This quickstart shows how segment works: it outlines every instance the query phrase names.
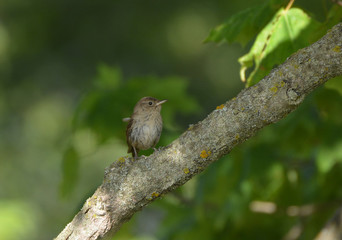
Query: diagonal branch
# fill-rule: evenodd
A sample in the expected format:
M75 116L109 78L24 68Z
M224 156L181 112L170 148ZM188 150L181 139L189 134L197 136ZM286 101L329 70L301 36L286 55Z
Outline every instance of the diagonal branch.
M342 237L342 208L339 208L334 214L334 216L330 219L319 233L314 240L332 240L341 239Z
M262 128L283 118L298 106L310 92L330 79L342 75L342 22L331 30L320 40L308 47L300 50L294 54L257 84L240 92L237 97L220 106L202 121L192 126L177 139L168 146L146 158L141 158L135 161L131 158L121 158L106 169L103 183L85 203L80 211L58 236L56 240L69 239L99 239L118 231L122 224L130 219L133 214L160 196L169 192L185 183L195 175L201 172L211 163L219 159L230 152L235 146L245 141L254 135Z

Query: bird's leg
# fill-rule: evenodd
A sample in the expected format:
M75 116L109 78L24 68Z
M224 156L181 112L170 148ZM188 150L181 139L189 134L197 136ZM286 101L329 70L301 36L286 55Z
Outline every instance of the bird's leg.
M135 147L133 145L132 148L133 146L134 156L135 161L138 157L138 155Z

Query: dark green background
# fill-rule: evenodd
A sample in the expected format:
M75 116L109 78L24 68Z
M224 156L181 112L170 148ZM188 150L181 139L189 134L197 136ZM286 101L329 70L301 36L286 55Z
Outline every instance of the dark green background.
M245 86L239 79L239 66L237 59L248 51L252 41L243 48L238 43L217 45L203 42L211 30L234 14L249 7L256 6L265 1L221 1L217 0L161 1L122 0L118 1L68 0L51 1L35 0L1 0L0 8L0 239L51 239L58 234L102 181L104 168L126 153L124 133L126 125L120 120L129 115L136 101L146 95L169 99L162 109L165 125L160 145L167 145L191 124L201 120L216 107L236 95ZM118 239L281 239L296 225L302 230L299 239L312 239L341 202L342 163L342 96L336 89L341 88L341 81L336 81L328 88L319 88L293 113L278 123L264 129L254 138L239 146L228 156L215 163L204 172L173 193L156 202L138 214L118 232ZM328 1L299 0L293 5L302 9L315 19L323 22L332 4ZM273 214L257 213L251 209L251 204L256 201L273 202L278 208ZM315 209L307 214L291 216L289 210L291 206Z

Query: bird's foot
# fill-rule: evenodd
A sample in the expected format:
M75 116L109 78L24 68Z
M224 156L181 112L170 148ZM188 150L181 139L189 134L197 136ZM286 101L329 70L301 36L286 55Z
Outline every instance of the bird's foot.
M142 156L136 156L132 158L135 160L137 160L142 158L146 158L146 156L144 155L140 155Z
M163 149L163 147L161 146L157 148L154 147L153 149L155 153L157 150L157 152Z

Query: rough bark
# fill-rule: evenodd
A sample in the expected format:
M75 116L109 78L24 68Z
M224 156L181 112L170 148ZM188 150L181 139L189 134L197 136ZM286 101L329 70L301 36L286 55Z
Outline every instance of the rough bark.
M135 161L131 158L120 158L106 169L103 183L85 203L81 210L59 235L56 239L100 239L119 230L122 224L131 218L133 214L157 198L184 184L195 175L201 172L211 163L219 159L230 152L235 146L245 141L254 135L262 128L283 118L298 106L310 92L331 78L342 75L342 24L340 23L331 30L317 42L296 52L257 84L240 92L237 97L220 106L210 114L202 121L189 127L180 137L167 146L148 157L143 157Z

